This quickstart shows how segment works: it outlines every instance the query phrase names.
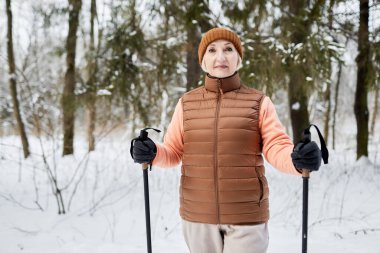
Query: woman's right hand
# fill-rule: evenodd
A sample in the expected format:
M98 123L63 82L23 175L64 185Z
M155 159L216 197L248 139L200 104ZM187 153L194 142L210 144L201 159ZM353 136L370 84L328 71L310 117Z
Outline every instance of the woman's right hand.
M157 151L157 149L155 143L149 138L145 139L147 140L136 139L132 144L131 151L131 155L135 163L143 164L144 163L150 164L154 159L156 155Z

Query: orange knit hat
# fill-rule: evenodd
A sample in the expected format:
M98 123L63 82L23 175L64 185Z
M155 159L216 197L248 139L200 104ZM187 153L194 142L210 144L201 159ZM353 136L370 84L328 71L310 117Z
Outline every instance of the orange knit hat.
M231 42L235 47L237 51L241 58L243 58L243 48L241 44L240 38L233 32L225 28L213 28L206 32L203 36L199 45L198 52L199 65L200 64L202 64L202 60L206 50L207 46L214 41L221 39L227 40Z

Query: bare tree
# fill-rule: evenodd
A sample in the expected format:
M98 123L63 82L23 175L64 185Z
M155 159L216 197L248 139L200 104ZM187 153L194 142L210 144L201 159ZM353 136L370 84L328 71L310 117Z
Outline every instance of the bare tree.
M327 86L324 96L325 94L326 107L324 115L324 134L325 142L328 143L329 137L330 116L331 112L331 81L329 81L327 82Z
M96 119L96 84L97 80L96 76L97 68L97 63L95 54L94 37L94 27L95 19L97 15L96 6L96 0L91 0L90 14L90 36L89 49L87 57L87 70L86 68L87 76L86 86L87 86L86 102L87 126L87 132L88 150L92 152L95 148L95 137L94 135Z
M338 109L338 102L340 86L341 85L342 67L343 63L341 62L339 62L338 69L337 79L335 87L334 104L333 114L332 123L332 143L333 149L335 149L336 137L336 117Z
M63 112L63 131L64 135L63 146L63 155L73 154L74 150L73 144L74 138L74 131L75 111L76 107L74 89L75 91L75 61L76 51L77 29L79 25L79 14L81 7L81 0L69 0L69 28L66 45L67 54L66 57L66 64L67 68L65 76L64 86L63 93L61 101Z
M331 79L326 82L327 85L325 93L326 109L324 116L324 135L326 143L328 144L329 137L330 121L330 117L332 106L331 95L332 81ZM333 9L335 2L334 0L331 0L328 5L328 11L327 9L328 17L328 26L329 30L333 30ZM329 69L329 75L331 78L331 75L332 69L330 64ZM335 38L334 36L334 40L336 40Z
M368 156L368 128L369 122L368 99L368 90L370 79L370 56L369 33L368 23L369 19L369 5L368 0L360 0L360 20L358 38L358 51L359 53L356 59L358 71L357 72L357 82L355 96L354 111L356 119L357 127L357 160L362 156Z
M27 137L24 124L21 116L20 107L17 95L16 70L13 47L13 36L12 19L11 0L6 0L6 9L8 21L7 34L7 50L8 54L9 76L9 82L11 97L12 97L14 116L15 116L23 148L24 157L26 158L30 155L28 138Z
M372 119L370 131L371 135L374 135L375 129L375 125L377 117L377 116L379 109L379 100L380 84L378 81L377 84L375 88L375 93L374 108L372 116Z

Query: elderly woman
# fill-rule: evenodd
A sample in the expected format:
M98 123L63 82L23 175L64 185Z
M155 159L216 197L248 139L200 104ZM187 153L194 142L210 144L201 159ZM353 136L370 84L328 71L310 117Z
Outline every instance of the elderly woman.
M165 136L163 144L155 144L151 139L135 142L132 150L135 161L141 163L149 163L163 167L174 167L182 161L180 192L180 214L183 220L183 233L191 253L265 253L268 246L269 193L262 154L272 166L283 172L299 176L300 172L293 164L291 156L294 146L277 116L275 108L271 100L260 91L246 86L242 82L237 71L242 64L243 50L239 36L226 28L213 28L203 35L198 51L199 62L206 73L204 85L188 92L183 95L176 106L172 119ZM318 169L321 160L320 151L316 145L310 143L303 146L308 148L308 156L297 155L297 159L310 165L309 170Z

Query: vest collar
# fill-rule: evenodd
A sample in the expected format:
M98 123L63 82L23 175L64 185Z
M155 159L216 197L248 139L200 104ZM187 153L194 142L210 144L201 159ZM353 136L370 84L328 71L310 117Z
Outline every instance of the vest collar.
M231 76L223 78L217 78L212 76L207 73L205 79L205 87L208 91L217 92L221 91L223 93L238 89L241 86L240 79L238 72L236 72Z

